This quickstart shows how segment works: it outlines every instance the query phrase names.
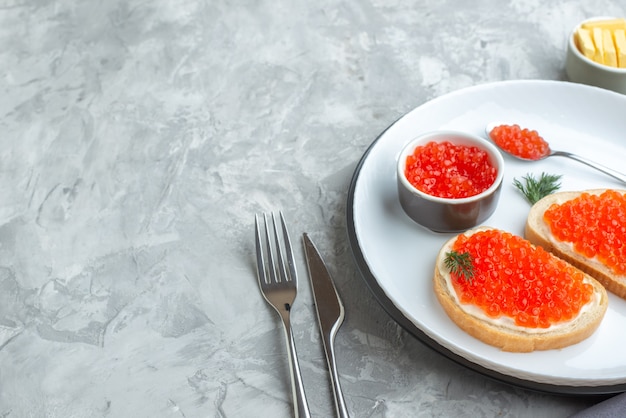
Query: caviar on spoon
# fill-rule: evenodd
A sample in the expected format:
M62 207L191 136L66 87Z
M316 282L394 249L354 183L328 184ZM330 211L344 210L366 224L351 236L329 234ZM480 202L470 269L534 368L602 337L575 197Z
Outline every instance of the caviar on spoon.
M592 161L584 157L564 151L551 150L548 143L534 130L525 129L515 124L511 125L500 123L491 123L486 126L486 132L488 136L501 150L518 159L528 161L536 161L553 156L567 157L600 171L618 180L623 183L626 183L626 175Z

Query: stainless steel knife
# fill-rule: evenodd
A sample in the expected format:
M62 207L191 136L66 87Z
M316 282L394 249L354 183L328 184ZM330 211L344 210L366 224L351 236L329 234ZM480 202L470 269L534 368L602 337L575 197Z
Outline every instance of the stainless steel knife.
M338 330L343 322L345 314L344 307L328 270L319 252L307 234L303 233L303 237L305 252L315 303L320 331L329 369L331 383L338 417L343 418L349 418L340 384L334 353L334 340Z

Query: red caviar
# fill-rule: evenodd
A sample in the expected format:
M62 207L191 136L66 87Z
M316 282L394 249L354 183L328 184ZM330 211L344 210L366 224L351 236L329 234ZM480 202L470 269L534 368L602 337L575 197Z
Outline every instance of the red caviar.
M561 204L553 204L544 214L544 219L550 227L551 233L559 240L573 244L575 251L589 258L596 258L619 275L626 275L626 195L613 190L608 190L599 195L583 193L578 197Z
M424 145L416 147L414 153L406 158L405 175L408 181L415 187L423 192L433 196L445 198L465 198L479 194L488 189L495 181L497 174L497 170L491 162L487 152L475 146L455 145L448 141L440 142L432 141Z
M452 249L460 253L469 252L473 258L474 274L470 279L452 274L452 284L462 303L478 305L489 317L497 318L504 315L513 318L516 325L531 328L547 328L552 324L573 319L584 305L590 301L593 293L593 287L587 283L583 283L583 273L539 247L532 246L527 240L507 232L495 230L478 231L470 236L459 235Z
M495 143L502 149L509 153L524 159L537 160L547 156L550 152L549 145L535 130L523 129L518 125L501 125L491 129L490 136Z

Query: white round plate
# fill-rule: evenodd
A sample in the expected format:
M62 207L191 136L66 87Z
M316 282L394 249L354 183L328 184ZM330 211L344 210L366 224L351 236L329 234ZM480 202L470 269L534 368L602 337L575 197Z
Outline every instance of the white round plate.
M492 83L464 89L439 97L416 108L395 122L376 139L359 162L350 186L347 211L349 240L358 266L365 280L381 304L396 321L423 342L454 360L488 376L523 387L555 393L574 394L605 394L626 391L626 357L622 354L626 343L626 301L611 294L607 313L598 330L587 340L564 349L521 353L503 352L466 334L449 319L434 296L432 285L435 258L442 244L453 235L431 232L413 222L403 211L398 201L395 169L397 156L404 143L423 133L437 129L459 130L485 136L485 126L492 121L514 123L537 130L555 149L579 154L616 169L626 172L626 96L593 87L565 82L528 80ZM521 162L505 156L505 171L501 198L497 210L484 224L522 235L530 205L513 185L513 178L520 179L529 173L538 176L543 172L562 175L561 191L597 188L626 188L625 184L572 160L555 156L539 162Z

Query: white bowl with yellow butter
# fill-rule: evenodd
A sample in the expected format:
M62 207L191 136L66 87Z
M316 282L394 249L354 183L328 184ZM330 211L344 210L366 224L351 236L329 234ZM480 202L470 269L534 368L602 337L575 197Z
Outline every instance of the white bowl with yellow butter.
M583 21L572 30L569 37L565 68L569 81L600 87L615 91L626 95L626 18L604 17L595 17Z

